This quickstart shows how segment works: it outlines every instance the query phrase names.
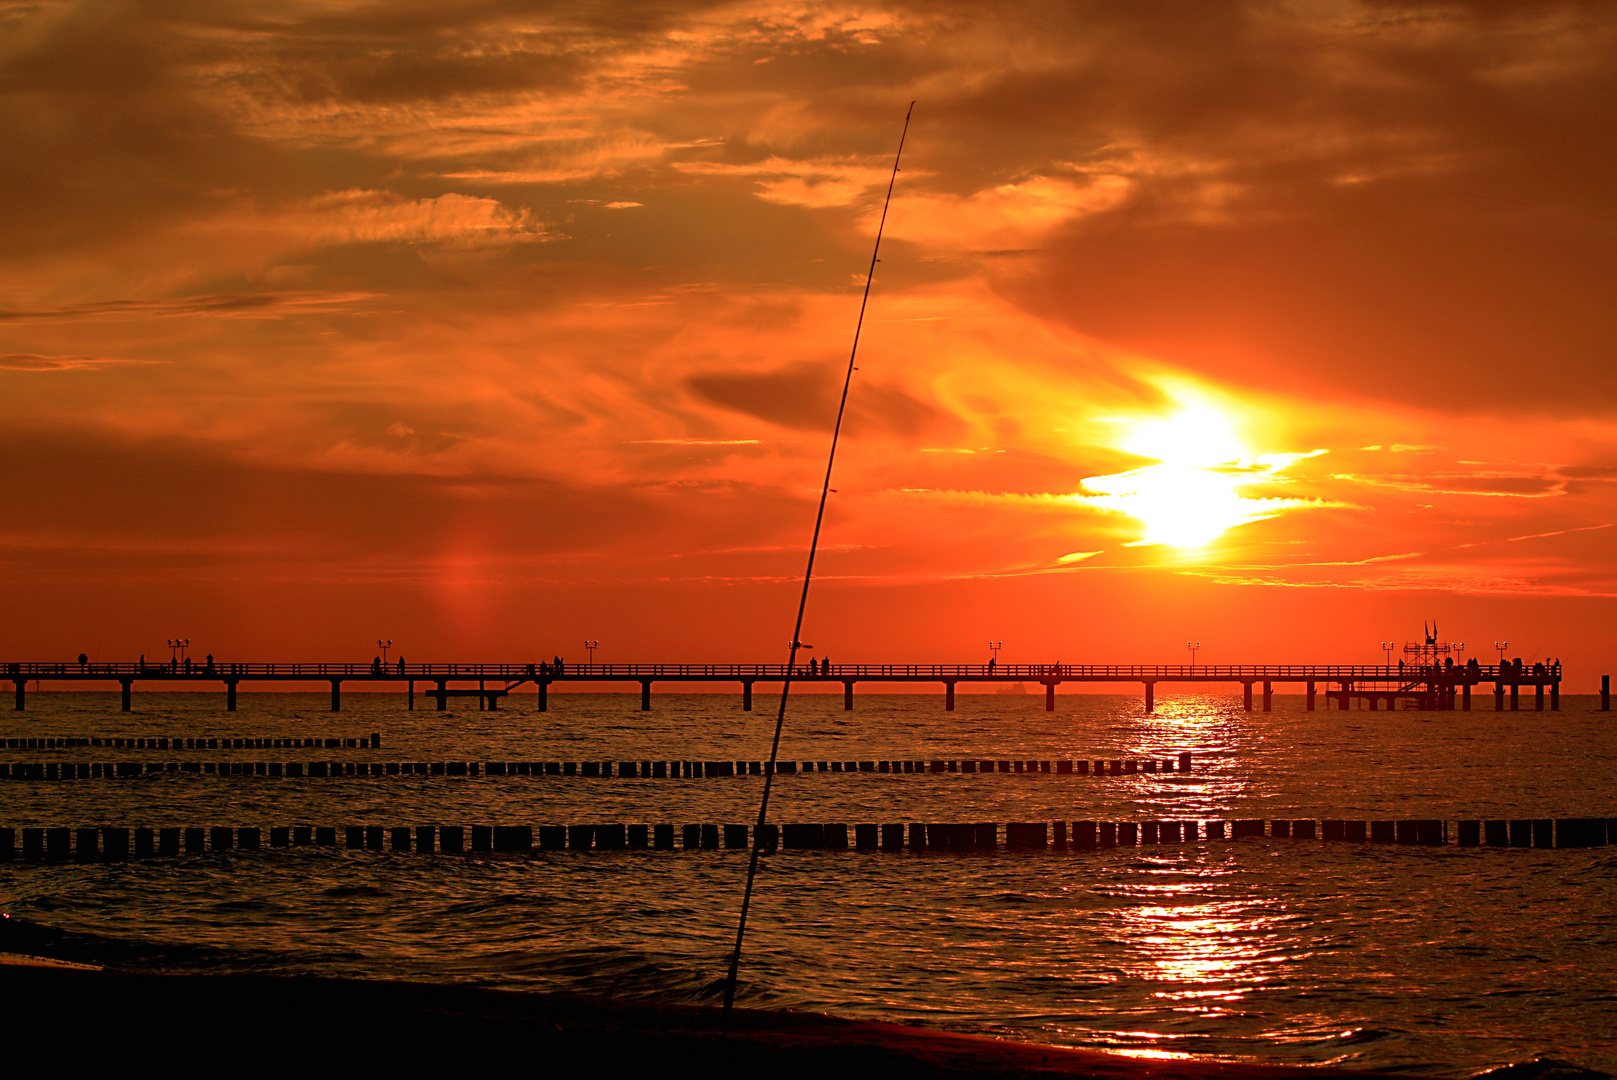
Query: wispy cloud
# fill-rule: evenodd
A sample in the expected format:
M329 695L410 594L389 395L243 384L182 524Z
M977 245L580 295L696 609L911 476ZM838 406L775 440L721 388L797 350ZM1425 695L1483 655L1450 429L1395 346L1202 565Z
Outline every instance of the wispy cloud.
M163 361L113 357L70 355L8 354L0 353L0 369L18 371L47 372L77 370L93 370L116 365L134 365L159 363Z

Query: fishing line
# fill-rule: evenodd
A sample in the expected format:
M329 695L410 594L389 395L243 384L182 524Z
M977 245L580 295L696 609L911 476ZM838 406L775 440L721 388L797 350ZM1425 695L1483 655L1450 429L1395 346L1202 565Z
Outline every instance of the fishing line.
M797 653L801 647L800 639L840 432L844 417L864 318L871 289L881 241L914 102L912 101L906 115L879 223L874 247L857 321L828 456L828 461L810 546L777 716L768 767L765 771L763 791L756 823L735 942L726 978L723 1007L726 1017L732 1009L751 898L762 848L768 807Z

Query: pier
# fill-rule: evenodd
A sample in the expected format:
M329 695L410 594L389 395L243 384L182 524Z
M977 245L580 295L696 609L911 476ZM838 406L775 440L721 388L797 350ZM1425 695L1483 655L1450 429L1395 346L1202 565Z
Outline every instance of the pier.
M842 686L844 709L853 710L857 684L942 684L945 710L953 710L959 684L1036 684L1044 687L1046 711L1055 709L1056 688L1063 683L1138 685L1142 688L1145 712L1154 712L1158 684L1241 686L1243 707L1252 712L1256 695L1263 711L1270 711L1276 685L1302 688L1308 711L1315 710L1323 693L1326 706L1470 711L1476 687L1491 686L1494 711L1519 711L1523 687L1532 691L1534 710L1560 710L1561 665L1515 661L1481 665L1473 660L1465 664L1397 665L1096 665L1074 664L813 664L789 673L793 684ZM449 698L476 698L480 710L498 709L504 697L530 686L539 711L547 710L552 685L639 684L642 710L651 710L654 684L739 684L743 710L751 711L755 685L780 685L789 675L784 664L323 663L197 662L186 660L162 664L9 662L0 667L15 689L15 710L25 710L27 683L118 684L123 712L131 710L135 683L212 683L224 686L227 711L234 711L240 683L329 683L331 711L340 711L342 684L402 686L413 710L418 686L439 710L447 709Z

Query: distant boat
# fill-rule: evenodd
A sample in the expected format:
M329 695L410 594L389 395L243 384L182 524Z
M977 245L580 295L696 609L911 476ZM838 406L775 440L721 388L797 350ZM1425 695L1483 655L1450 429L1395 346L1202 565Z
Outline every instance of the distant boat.
M995 693L999 695L1026 695L1028 692L1024 684L1019 682L1014 684L1003 684L996 687Z

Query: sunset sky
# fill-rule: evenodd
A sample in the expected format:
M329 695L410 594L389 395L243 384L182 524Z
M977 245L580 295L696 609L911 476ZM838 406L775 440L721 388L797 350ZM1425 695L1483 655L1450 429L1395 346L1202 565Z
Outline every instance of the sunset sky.
M917 101L868 314L805 639L838 661L976 661L999 639L1009 662L1180 662L1195 639L1203 662L1376 662L1381 640L1416 640L1426 618L1480 655L1561 656L1575 692L1617 665L1617 212L1617 9L1604 3L961 3L64 3L0 1L0 578L0 654L21 659L161 657L176 633L224 659L369 659L382 636L413 661L579 658L587 636L605 660L782 660L864 271L906 107Z

